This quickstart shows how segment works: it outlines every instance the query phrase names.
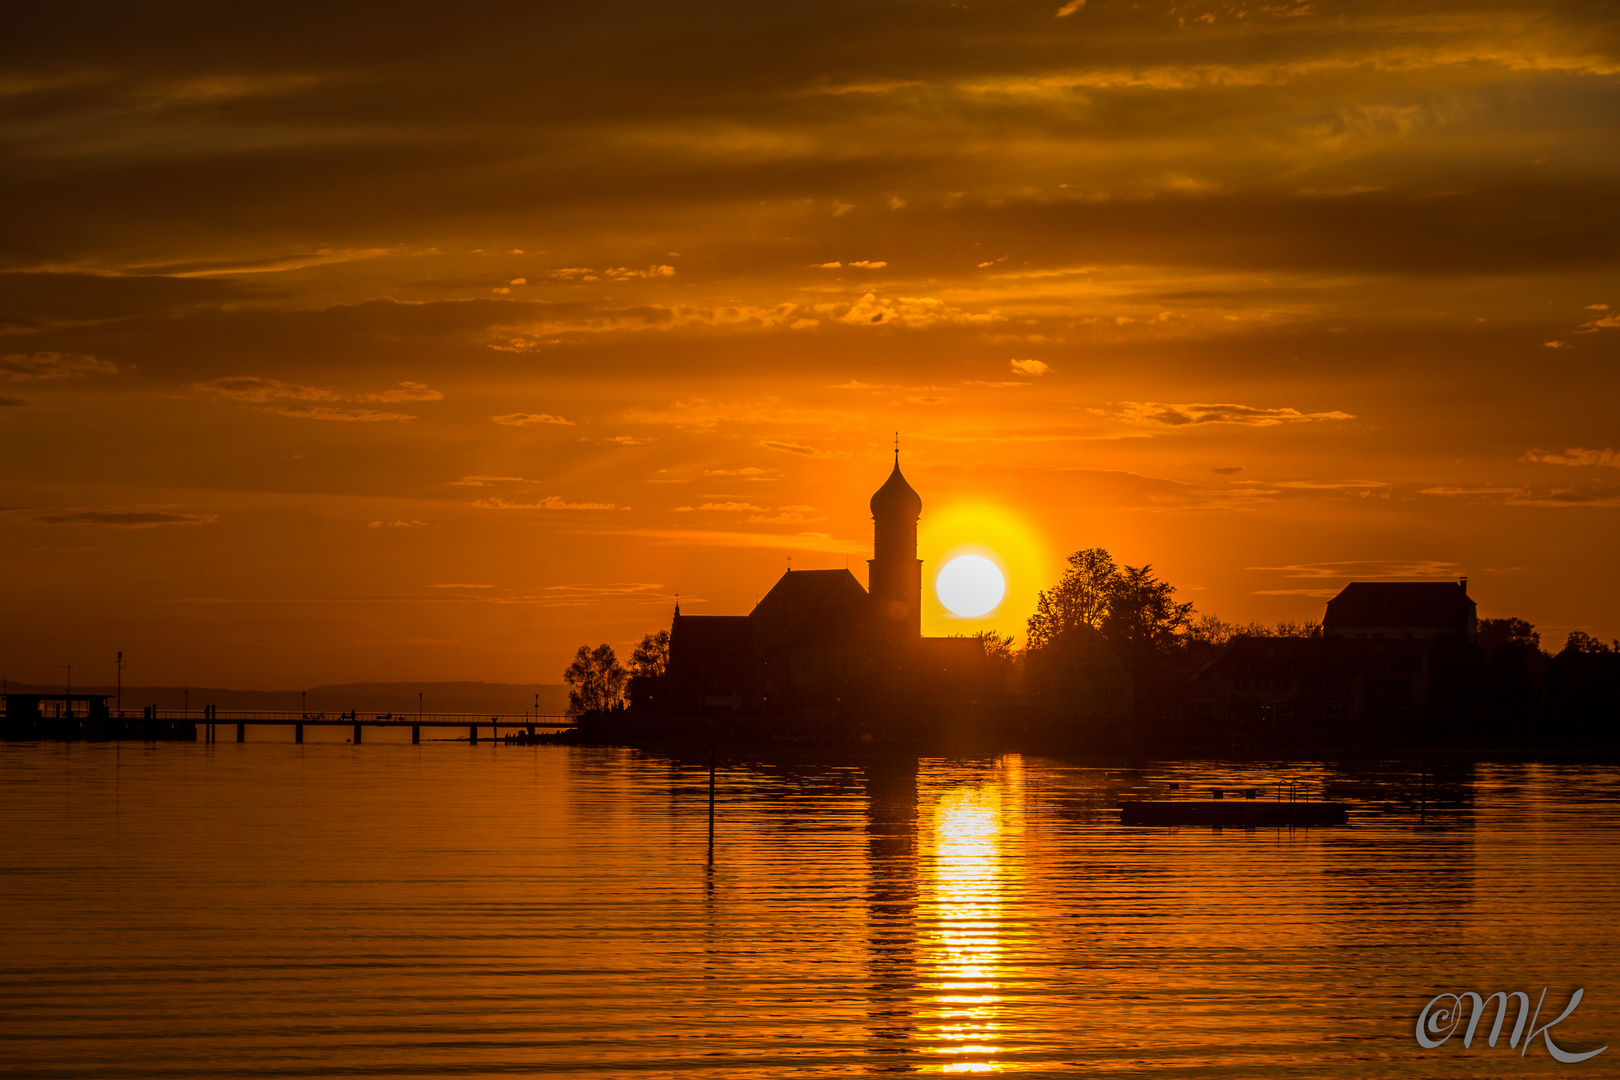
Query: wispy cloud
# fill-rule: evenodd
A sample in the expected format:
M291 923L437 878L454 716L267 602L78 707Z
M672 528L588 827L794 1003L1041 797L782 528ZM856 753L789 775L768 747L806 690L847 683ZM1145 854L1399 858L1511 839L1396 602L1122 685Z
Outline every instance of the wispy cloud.
M1599 450L1574 447L1560 451L1545 451L1533 449L1526 452L1522 460L1568 466L1599 466L1620 468L1620 454L1610 448Z
M612 503L578 502L570 502L559 496L552 495L532 502L520 502L499 498L482 499L475 501L472 505L479 508L501 510L603 510L630 509L627 507L621 508Z
M487 475L469 475L449 483L453 486L488 487L504 483L531 483L523 477Z
M1264 427L1295 423L1354 420L1353 414L1338 411L1306 412L1290 407L1258 407L1235 404L1175 404L1127 401L1118 403L1109 410L1093 410L1103 415L1111 415L1135 424L1159 427L1175 427L1206 424L1227 424Z
M419 402L443 400L443 393L416 382L402 382L394 389L377 392L342 391L332 387L291 383L276 379L254 376L230 376L194 384L195 389L214 396L257 407L274 414L301 419L346 422L408 422L416 419L415 415L361 408L340 408L333 405L297 404L318 402L333 403L356 402Z
M43 351L30 354L16 353L0 356L0 373L13 382L31 382L82 377L93 373L114 374L118 372L117 364L90 355L49 351Z
M41 515L35 519L43 524L60 525L84 524L125 529L148 529L163 525L192 525L212 523L218 520L219 514L150 510L122 510L116 511L76 510Z
M674 507L675 512L711 511L732 512L763 511L763 507L743 502L730 501L718 503L714 502L704 503L696 507L686 506Z
M1022 360L1013 358L1010 362L1012 371L1017 374L1031 376L1038 376L1046 374L1052 370L1050 366L1041 361L1030 359Z
M421 383L407 381L397 384L399 388L378 393L368 393L359 395L355 400L389 403L444 400L444 394L440 391L432 389Z
M1455 578L1460 570L1459 564L1450 561L1430 560L1349 560L1334 562L1295 564L1282 566L1250 566L1247 570L1277 572L1293 578L1333 579L1338 578L1414 579Z
M546 425L574 426L574 422L557 415L545 413L535 413L518 412L493 416L490 419L501 425L519 427Z

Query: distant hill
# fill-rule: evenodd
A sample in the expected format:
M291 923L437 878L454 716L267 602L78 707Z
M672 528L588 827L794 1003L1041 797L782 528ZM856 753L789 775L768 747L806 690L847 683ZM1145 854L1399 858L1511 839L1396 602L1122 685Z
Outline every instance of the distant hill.
M393 683L340 684L311 687L307 693L307 708L313 712L417 712L419 692L422 696L422 708L428 712L515 714L532 710L538 694L541 715L563 714L567 707L567 687L560 684L512 684L479 682ZM212 704L222 710L300 710L302 697L301 691L269 691L167 686L125 686L121 695L125 711L156 704L161 709L197 708ZM9 683L8 690L19 693L61 693L63 686ZM114 696L114 686L73 686L74 693Z

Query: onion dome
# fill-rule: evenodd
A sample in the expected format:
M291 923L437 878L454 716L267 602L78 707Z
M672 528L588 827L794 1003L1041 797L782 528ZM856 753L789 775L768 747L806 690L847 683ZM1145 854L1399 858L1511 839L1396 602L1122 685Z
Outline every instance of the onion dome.
M922 510L922 499L901 474L897 452L894 468L888 479L871 498L870 507L873 519L914 521L919 518Z

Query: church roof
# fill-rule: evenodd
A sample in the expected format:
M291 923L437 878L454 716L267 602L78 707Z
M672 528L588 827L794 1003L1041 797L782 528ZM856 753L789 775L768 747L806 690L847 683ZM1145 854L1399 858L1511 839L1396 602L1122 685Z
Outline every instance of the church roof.
M917 520L922 510L922 499L906 480L900 471L897 451L894 468L886 481L871 498L870 507L873 517L879 519Z
M778 648L790 644L812 629L824 635L832 631L832 624L843 625L849 619L848 631L865 614L868 594L848 569L828 570L788 570L747 617L753 625L754 642L764 648Z
M1475 603L1467 595L1465 585L1457 582L1352 582L1328 603L1323 622L1324 627L1419 627L1466 626L1475 612Z

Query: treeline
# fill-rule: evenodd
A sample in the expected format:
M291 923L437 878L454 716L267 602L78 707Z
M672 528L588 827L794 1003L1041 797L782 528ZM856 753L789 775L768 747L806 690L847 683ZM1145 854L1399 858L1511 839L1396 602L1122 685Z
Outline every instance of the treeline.
M1323 637L1323 627L1315 621L1236 624L1195 612L1194 604L1175 600L1176 588L1155 575L1151 566L1119 566L1105 549L1089 549L1072 553L1061 581L1039 594L1022 652L1004 635L983 635L987 654L1002 656L1019 670L1022 695L1038 697L1065 645L1084 628L1099 632L1134 680L1137 720L1149 724L1175 721L1192 680L1234 637ZM1620 641L1604 642L1582 631L1571 631L1556 654L1544 650L1535 626L1519 618L1480 619L1475 643L1440 641L1430 647L1431 689L1425 719L1435 721L1437 733L1469 738L1608 738L1620 734Z
M668 668L670 631L662 630L644 636L633 652L628 669L620 662L611 646L605 643L594 648L582 644L563 676L568 691L569 715L621 711L625 706L625 693L631 676L661 677Z

